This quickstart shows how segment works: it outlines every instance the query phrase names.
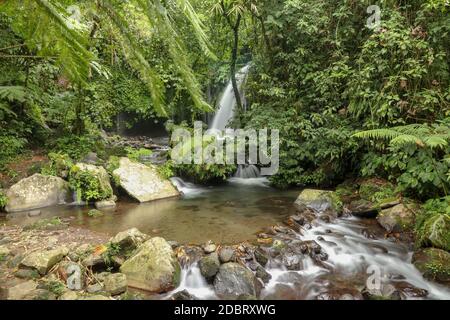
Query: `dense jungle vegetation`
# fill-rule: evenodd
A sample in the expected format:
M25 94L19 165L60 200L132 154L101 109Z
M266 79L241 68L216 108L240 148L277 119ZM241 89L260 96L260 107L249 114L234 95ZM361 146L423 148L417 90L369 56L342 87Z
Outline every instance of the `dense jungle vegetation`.
M118 114L125 113L131 115L127 125L143 119L189 125L205 118L205 113L213 111L220 92L238 68L251 61L251 72L245 88L247 107L238 99L239 113L235 122L242 127L281 129L280 172L270 180L277 187L304 186L334 187L349 178L374 177L386 179L397 186L395 191L422 201L433 200L428 204L443 214L450 214L450 72L449 67L450 35L449 2L445 0L381 1L346 0L342 1L310 0L137 0L129 1L107 0L84 1L62 0L7 0L0 3L0 168L5 188L19 174L12 164L30 157L37 150L43 154L51 153L51 159L66 159L68 163L79 160L92 150L105 159L125 151L106 149L100 137L103 130L115 132ZM367 6L377 4L381 9L381 25L374 30L367 28ZM231 170L215 168L222 175Z

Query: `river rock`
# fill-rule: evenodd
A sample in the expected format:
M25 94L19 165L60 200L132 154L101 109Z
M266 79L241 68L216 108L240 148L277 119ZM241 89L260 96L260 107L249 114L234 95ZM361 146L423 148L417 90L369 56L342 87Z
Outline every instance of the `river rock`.
M156 167L152 166L151 167L140 163L134 162L127 158L121 158L119 164L119 168L112 173L118 178L121 187L132 197L141 202L145 202L172 197L179 196L179 193L169 180L162 178L158 173Z
M379 208L377 207L371 202L367 200L363 199L358 199L360 200L355 200L346 206L346 209L349 210L352 215L357 216L363 218L374 218L378 215L379 211Z
M206 254L208 254L212 253L216 251L217 247L214 243L210 241L210 242L207 243L202 246L203 249Z
M114 296L126 292L127 288L127 280L126 275L125 275L121 273L114 273L116 274L111 274L104 278L104 287L105 291Z
M18 269L14 274L14 276L18 278L23 279L29 280L36 279L40 278L42 276L36 270L28 269Z
M96 209L112 209L116 207L116 203L114 199L112 198L110 199L104 200L95 202L95 205Z
M99 293L104 291L104 287L101 283L97 283L95 284L89 285L86 289L87 292L92 294Z
M392 208L383 210L378 214L377 219L380 225L390 233L393 232L403 232L412 230L415 222L415 216L414 212L402 204L397 205Z
M68 249L65 247L61 247L53 250L43 251L39 251L33 252L27 255L21 262L20 266L26 268L31 268L37 270L41 275L45 275L52 267L63 259L68 253Z
M414 253L412 261L414 265L423 275L426 279L433 280L449 285L450 285L450 253L446 251L434 248L426 248Z
M221 247L218 252L219 254L219 256L220 262L225 263L229 262L233 259L234 253L234 249L231 247Z
M7 298L9 300L22 300L28 295L37 289L37 282L33 281L29 280L31 281L24 282L17 285L8 289Z
M364 298L368 300L401 300L401 295L400 291L396 289L397 288L390 284L381 284L379 289L373 289L366 287L361 292Z
M254 275L250 270L239 264L235 263L226 263L221 266L218 273L215 278L214 283L214 288L217 295L223 299L236 299L243 295L250 296L258 296L259 293L257 281Z
M0 246L0 261L5 258L10 255L10 250L5 246Z
M256 249L254 252L254 256L256 261L264 267L265 267L269 260L266 254L260 249Z
M271 279L272 277L262 266L258 265L256 269L256 274L255 272L256 277L261 279L264 283L268 283Z
M190 294L187 290L182 290L184 291L180 291L173 294L170 299L172 300L179 301L189 301L198 300L194 295Z
M76 292L68 290L59 297L59 300L70 301L77 300L78 298L78 294Z
M204 278L209 281L211 282L212 281L219 270L220 266L219 255L215 252L204 257L199 261L199 265L200 271Z
M39 174L35 174L32 176L21 180L10 188L6 194L8 202L5 208L6 212L15 212L31 210L51 206L65 203L70 197L69 184L61 178L52 176L46 176Z
M181 268L169 243L162 238L156 237L144 242L134 256L124 262L120 268L120 271L127 276L128 284L131 287L152 292L166 292L176 287L180 281Z
M329 210L338 212L340 209L340 205L334 192L330 191L319 190L309 189L304 189L300 194L295 202L296 207L300 210L304 210L308 208L313 210L317 212L321 212Z
M141 232L136 228L132 228L125 231L119 233L109 240L110 244L114 245L120 248L120 253L125 254L130 252L136 249L146 241L149 239L149 236Z

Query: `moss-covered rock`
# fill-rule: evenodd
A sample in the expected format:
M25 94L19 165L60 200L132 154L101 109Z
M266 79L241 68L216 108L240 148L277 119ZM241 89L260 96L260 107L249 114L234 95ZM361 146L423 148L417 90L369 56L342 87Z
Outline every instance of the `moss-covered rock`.
M424 222L422 227L418 230L417 234L418 238L418 243L422 245L430 245L434 247L450 251L450 215L444 214L437 214L430 217Z
M418 251L414 254L413 259L413 263L418 270L422 273L424 277L428 279L437 281L445 284L450 285L450 253L443 250L438 249L434 248L427 248Z
M120 268L121 272L126 275L129 286L135 288L152 292L167 292L177 287L180 281L181 270L180 266L170 245L167 241L162 238L156 237L147 241L141 245L136 254L124 262Z
M389 232L403 232L412 231L414 227L415 221L415 213L410 207L403 204L398 205L388 209L382 210L377 217L377 220L381 226L382 226Z
M334 192L330 191L309 189L304 189L300 194L295 202L296 207L301 210L304 210L308 208L320 212L332 210L338 213L342 212L342 203L338 195Z

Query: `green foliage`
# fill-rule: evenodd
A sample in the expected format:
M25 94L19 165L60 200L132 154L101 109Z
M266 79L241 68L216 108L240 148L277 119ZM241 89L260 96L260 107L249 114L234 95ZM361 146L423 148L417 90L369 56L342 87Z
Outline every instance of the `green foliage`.
M112 268L113 266L113 257L116 256L120 255L120 254L122 250L120 245L119 244L109 243L106 246L106 250L102 255L104 261L108 268Z
M132 160L138 162L142 162L142 158L143 159L152 155L152 150L147 149L143 148L137 149L129 147L126 147L125 150L127 154L127 157Z
M157 169L160 176L166 179L169 179L175 176L175 170L176 170L174 162L171 160L170 160L159 166L158 165Z
M76 161L80 160L90 152L93 151L101 151L104 147L101 141L98 137L85 135L83 136L72 135L68 135L59 138L54 141L51 148L54 152L62 154L67 154L68 156Z
M170 172L199 184L219 183L223 182L235 172L237 168L236 165L209 163L206 159L206 151L209 146L215 143L215 138L212 136L204 136L199 139L196 137L192 137L183 141L177 149L179 159L184 159L190 155L191 157L191 164L181 163L177 163L175 159L169 164ZM196 152L196 145L202 145L202 164L194 164L193 156ZM225 153L222 158L225 159Z
M110 186L105 184L96 174L88 170L82 170L76 165L71 168L69 175L69 182L71 189L77 193L78 200L88 201L88 202L104 200L110 198L112 195L112 191Z
M55 153L48 153L49 161L41 170L41 173L44 175L56 176L65 178L67 177L71 167L74 165L71 158L67 154Z
M376 204L380 204L387 201L392 200L396 198L396 194L393 185L389 183L378 183L372 180L368 180L360 185L359 191L359 195L362 199L370 201Z
M7 204L8 203L8 199L4 193L0 191L0 210L4 208Z
M441 199L433 199L426 202L416 220L416 224L415 231L416 229L417 246L431 246L449 251L450 251L450 197L446 197Z

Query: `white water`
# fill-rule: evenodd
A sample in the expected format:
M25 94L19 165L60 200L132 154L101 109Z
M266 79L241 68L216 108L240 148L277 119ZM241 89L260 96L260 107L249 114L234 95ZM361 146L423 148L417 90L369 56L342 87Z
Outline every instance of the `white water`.
M219 108L212 122L210 129L215 130L224 130L234 116L235 112L236 100L231 80L230 80L222 95L221 100L219 104ZM250 65L246 65L246 66L239 70L236 75L236 79L239 90L241 90L243 83L244 83L249 71Z
M199 299L204 300L213 299L216 297L213 289L209 286L204 278L201 274L200 270L197 263L196 263L188 267L183 267L181 274L181 279L179 287L173 292L169 294L171 295L174 293L180 292L185 290Z
M177 189L180 192L186 197L194 197L198 195L207 191L207 189L203 187L201 187L192 183L184 181L184 180L178 177L172 177L170 179L172 183Z
M303 230L303 235L297 234L298 239L305 241L314 240L321 245L323 250L328 254L328 259L325 264L331 266L333 274L350 280L365 272L369 266L377 266L381 269L382 283L387 283L397 281L388 279L389 275L400 275L404 277L401 281L407 282L418 288L427 290L429 294L426 298L450 300L450 289L438 284L426 280L411 262L412 254L407 248L400 244L381 239L366 239L361 232L365 227L360 225L357 218L345 218L331 224L317 221L316 226L309 230ZM303 262L303 271L289 271L275 265L269 266L268 272L272 275L271 281L267 284L262 296L266 296L273 292L278 284L292 285L292 275L296 276L305 292L299 293L307 299L315 297L318 293L327 291L323 284L316 282L317 277L331 272L315 265L307 256ZM318 240L320 236L325 240ZM331 231L327 234L326 230Z

